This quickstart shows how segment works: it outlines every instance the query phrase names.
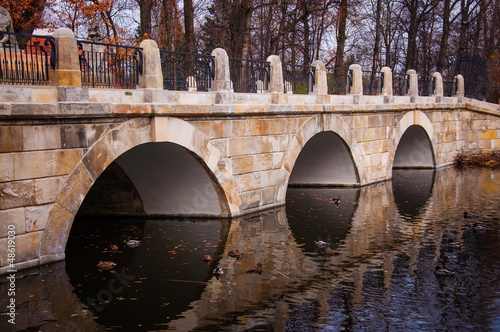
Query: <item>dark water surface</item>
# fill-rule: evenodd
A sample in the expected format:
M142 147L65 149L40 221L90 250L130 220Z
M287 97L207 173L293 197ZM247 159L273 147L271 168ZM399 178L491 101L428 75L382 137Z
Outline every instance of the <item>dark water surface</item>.
M289 188L286 206L257 215L228 221L210 220L117 219L80 217L75 220L68 242L65 261L18 273L16 299L18 316L14 330L47 331L161 330L202 331L500 331L500 170L467 169L462 171L449 168L434 172L429 170L397 170L392 181L361 188ZM8 284L4 281L0 286L0 331L12 330L5 317ZM329 247L337 251L335 255L325 256L314 244L317 239L329 242ZM437 277L434 269L438 265L452 271L453 276ZM110 270L98 270L98 261L113 261L117 265ZM127 238L143 240L138 248L128 248L123 241ZM262 262L263 273L247 273L247 268ZM228 252L237 249L244 253L240 259L229 257ZM478 219L463 218L464 210L480 214ZM224 274L217 278L211 274L215 267L223 268ZM488 228L483 232L474 231L473 226L476 222ZM339 206L331 201L334 195L343 197ZM214 259L203 263L202 257L207 254ZM119 246L116 252L111 251L110 244ZM448 245L454 242L462 242L459 246Z

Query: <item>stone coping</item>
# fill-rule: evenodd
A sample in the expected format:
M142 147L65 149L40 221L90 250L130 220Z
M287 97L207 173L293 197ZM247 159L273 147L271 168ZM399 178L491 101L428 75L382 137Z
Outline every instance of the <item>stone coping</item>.
M387 112L407 110L463 109L500 116L500 105L461 97L386 96L348 95L283 95L287 98L274 99L272 94L231 93L231 98L217 96L220 92L192 92L151 89L120 90L116 89L97 89L77 87L26 87L0 86L0 118L49 117L97 117L171 115L176 116L204 116L245 115L302 113L306 114L322 112ZM216 103L221 100L228 103ZM272 103L278 99L279 103Z

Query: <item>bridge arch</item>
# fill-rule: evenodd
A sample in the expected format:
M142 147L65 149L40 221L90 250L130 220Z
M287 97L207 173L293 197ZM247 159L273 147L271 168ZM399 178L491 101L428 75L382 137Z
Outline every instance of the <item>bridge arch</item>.
M428 168L435 168L436 164L436 158L435 151L436 141L433 126L429 118L422 112L417 110L411 111L405 114L398 123L394 131L390 144L387 166L387 174L391 175L393 167Z
M359 147L350 127L340 116L333 114L323 114L314 116L303 124L292 138L284 158L283 165L281 170L280 179L277 192L277 202L284 202L288 185L290 180L290 177L301 152L309 141L318 134L330 133L335 134L335 140L344 146L345 151L352 162L355 183L348 183L351 185L359 185L361 181L365 178L365 172L361 162L361 152Z
M138 118L129 120L111 129L92 145L70 174L49 214L40 249L40 264L51 262L64 259L64 253L66 244L73 221L86 195L101 173L114 161L120 156L134 148L147 143L172 143L183 147L204 164L212 181L219 200L221 211L221 216L225 217L239 212L240 200L236 185L230 173L221 159L221 154L214 145L209 142L207 137L188 123L176 118L161 117L163 118Z

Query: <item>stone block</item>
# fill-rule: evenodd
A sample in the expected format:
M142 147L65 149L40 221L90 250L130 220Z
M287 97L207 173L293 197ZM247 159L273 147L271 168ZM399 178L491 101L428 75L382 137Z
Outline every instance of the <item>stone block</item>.
M31 179L51 176L55 175L56 165L56 155L55 151L47 150L49 151L39 151L19 153L14 154L14 174L15 180Z
M86 126L82 124L73 124L69 125L60 125L60 135L61 147L65 149L74 148L84 148L88 146L86 134Z
M35 179L34 184L35 182L35 203L38 205L50 203L55 202L60 193L63 186L67 178L63 176L58 177L51 177L47 178Z
M261 202L263 206L268 205L270 205L275 203L275 195L276 195L274 186L272 187L263 188L261 192Z
M60 101L65 102L63 101L72 102L88 102L89 100L89 89L85 87L57 87L57 100Z
M16 235L21 234L26 232L25 221L25 210L24 207L6 210L0 210L0 238L8 237L8 231L13 227Z
M91 174L83 164L79 164L63 187L62 192L65 195L59 195L58 197L57 204L65 209L75 216L88 191L94 183L94 179Z
M235 157L231 158L231 159L233 174L238 174L249 173L254 171L254 157L251 155L247 156Z
M5 152L14 152L23 150L23 126L6 126L2 125L0 128L0 153Z
M61 147L61 142L60 131L59 126L55 125L48 125L46 126L25 126L23 130L23 147L24 151L35 150L42 150L57 149Z
M27 181L19 181L0 183L0 210L11 209L11 208L27 206L34 204L34 181L29 180Z
M52 207L51 203L50 205L45 205L29 207L26 208L26 213L25 226L26 232L30 232L37 231L45 229L47 222L50 210Z
M237 137L239 138L230 138L228 141L228 155L231 156L238 156L245 155L245 138L241 137Z
M32 102L37 103L50 103L57 102L57 90L54 88L33 88L32 91Z
M31 104L11 104L11 114L14 115L54 115L59 113L58 109L58 105L54 103L46 103L42 104L36 103Z
M260 190L254 190L246 192L240 194L242 202L241 206L241 210L248 210L254 208L256 208L262 205L261 192Z
M13 154L9 153L1 153L0 156L0 182L12 181L14 178L14 171Z

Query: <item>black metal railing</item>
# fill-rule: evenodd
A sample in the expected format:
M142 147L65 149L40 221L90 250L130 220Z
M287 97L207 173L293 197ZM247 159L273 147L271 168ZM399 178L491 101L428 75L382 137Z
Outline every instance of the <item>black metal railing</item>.
M283 77L285 85L285 93L287 93L287 82L289 82L292 88L293 94L307 94L313 91L313 84L314 80L315 68L312 66L283 63L282 66Z
M382 93L383 83L383 73L376 71L362 71L362 75L363 95L379 95Z
M349 70L345 68L335 68L330 67L326 68L327 72L327 78L328 94L337 95L345 95L347 92L347 88L348 76Z
M54 38L50 36L46 36L12 33L4 31L0 31L0 44L1 48L0 59L0 84L37 85L49 85L49 68L55 68L55 60L56 54Z
M229 58L230 72L230 78L232 82L234 92L250 93L254 93L266 91L268 89L268 85L270 78L270 63L266 61L234 58Z
M419 95L422 96L432 96L434 92L436 84L435 83L435 79L433 76L425 75L418 75L418 87Z
M125 46L95 42L85 41L78 41L79 55L82 83L83 86L90 87L113 88L121 89L136 88L138 84L138 78L142 71L142 48L138 47Z
M398 96L403 96L407 94L409 87L409 77L407 74L401 73L393 73L393 95Z
M177 52L161 50L160 53L162 73L163 75L163 86L165 90L186 91L191 90L202 91L209 91L211 84L211 79L214 75L214 57L210 55L190 53Z

